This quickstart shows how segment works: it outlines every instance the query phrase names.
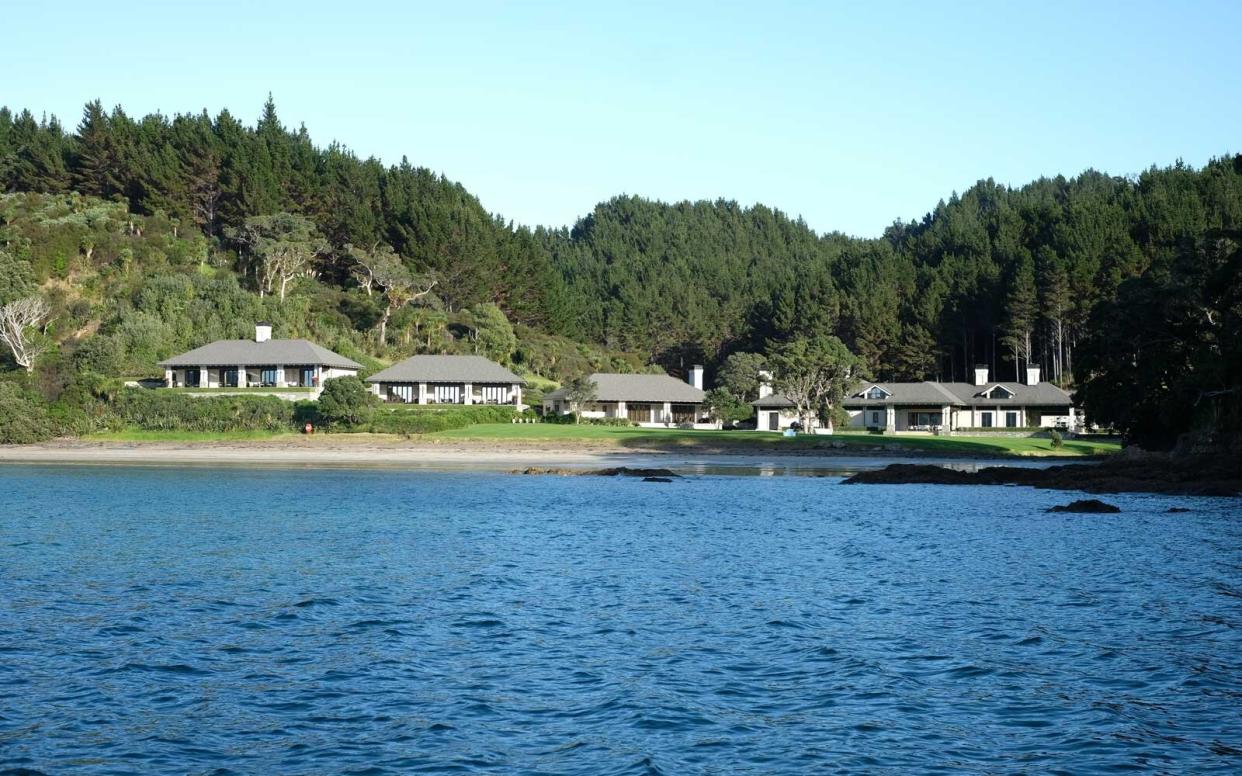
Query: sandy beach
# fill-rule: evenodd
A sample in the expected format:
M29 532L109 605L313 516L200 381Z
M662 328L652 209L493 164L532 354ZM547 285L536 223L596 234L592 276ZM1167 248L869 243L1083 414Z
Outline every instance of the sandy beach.
M578 469L613 467L663 467L686 473L843 475L902 462L934 463L969 470L991 465L1046 466L1067 461L875 455L759 451L672 451L621 449L610 445L501 444L463 440L447 442L384 441L373 438L359 439L343 435L334 437L293 437L269 440L201 442L59 440L35 445L0 446L0 464L50 464L164 466L233 466L291 468L317 467L382 468L417 470L510 472L528 467Z

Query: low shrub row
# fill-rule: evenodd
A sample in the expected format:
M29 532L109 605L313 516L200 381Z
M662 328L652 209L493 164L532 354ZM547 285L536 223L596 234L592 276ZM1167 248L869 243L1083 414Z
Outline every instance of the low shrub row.
M483 423L509 423L517 416L516 407L500 405L479 405L447 408L385 408L375 413L369 425L369 430L375 433L388 433L404 435L424 434L456 429Z
M119 392L109 407L120 427L153 431L233 432L240 431L287 431L292 429L297 421L298 405L272 396L233 396L201 397L172 392L131 388Z

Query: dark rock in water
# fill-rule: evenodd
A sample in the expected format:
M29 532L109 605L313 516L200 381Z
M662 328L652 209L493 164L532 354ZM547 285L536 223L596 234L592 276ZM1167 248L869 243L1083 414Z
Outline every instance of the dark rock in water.
M671 479L681 476L667 469L659 468L640 468L618 467L614 468L582 471L583 475L608 476L617 476Z
M673 481L671 478L666 477L648 476L649 477L644 477L642 481L646 482L669 483Z
M585 470L562 468L529 467L524 469L514 471L511 473L527 475L589 476L615 476L638 477L655 481L670 481L681 476L667 469L659 468L638 468L620 467L592 470Z
M1095 514L1106 513L1119 513L1121 510L1117 506L1106 503L1096 499L1086 499L1084 500L1078 500L1066 505L1058 505L1046 510L1050 512L1083 513L1091 513Z
M1187 513L1192 511L1191 509L1184 507L1179 507L1175 506L1167 509L1165 513Z
M878 470L861 472L843 481L847 484L938 484L961 485L1024 485L1048 489L1085 491L1091 493L1143 492L1201 496L1237 496L1242 490L1242 461L1223 457L1207 458L1186 458L1153 455L1141 458L1118 458L1096 463L1061 465L1044 468L996 466L983 468L975 472L967 472L929 464L893 464Z

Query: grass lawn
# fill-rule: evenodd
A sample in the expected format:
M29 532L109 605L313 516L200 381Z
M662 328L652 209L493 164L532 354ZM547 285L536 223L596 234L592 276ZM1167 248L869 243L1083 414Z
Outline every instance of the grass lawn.
M718 448L769 450L789 449L810 451L832 449L833 443L844 443L847 447L870 452L876 447L891 452L923 452L950 455L1002 456L1063 456L1104 455L1118 452L1120 448L1118 441L1106 439L1084 439L1066 440L1060 450L1053 448L1050 439L1021 437L974 437L884 436L861 433L845 433L828 436L801 436L790 438L767 432L657 429L584 425L532 424L479 424L464 428L428 435L433 438L446 439L547 442L583 442L639 448L709 449Z

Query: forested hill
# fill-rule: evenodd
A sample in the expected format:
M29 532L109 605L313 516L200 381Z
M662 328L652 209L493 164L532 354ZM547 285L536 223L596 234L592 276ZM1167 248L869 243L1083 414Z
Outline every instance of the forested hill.
M288 314L290 328L312 332L328 318L359 333L353 340L383 359L417 347L429 316L401 311L391 325L356 272L359 256L394 256L408 274L436 278L435 302L449 316L493 305L531 336L562 336L638 355L675 371L701 359L711 367L735 351L763 351L768 343L798 336L836 335L862 359L869 374L880 379L964 379L974 364L985 363L1006 379L1033 363L1062 385L1084 385L1117 348L1117 302L1127 281L1143 279L1158 290L1176 282L1198 289L1233 256L1242 219L1242 157L1222 157L1197 170L1181 163L1124 179L1090 171L1073 178L1042 179L1016 189L984 181L938 204L919 222L898 222L873 240L817 234L804 223L762 206L744 208L727 201L665 204L627 195L601 204L570 228L553 229L518 227L487 211L463 186L405 160L394 166L359 158L338 144L317 148L305 129L286 129L269 99L253 127L227 113L134 118L91 102L72 132L50 119L0 108L0 186L5 192L72 193L118 201L132 212L166 225L178 241L197 234L217 267L237 269L243 292L263 287L262 269L245 260L256 217L290 213L310 220L285 222L303 244L314 245L318 263L295 281L292 295L316 313L313 321ZM1229 316L1208 314L1210 331L1193 336L1216 342ZM1144 343L1120 346L1133 359L1152 357ZM45 283L53 270L36 265L36 282ZM1166 367L1185 374L1185 353ZM1218 395L1229 386L1205 385L1194 389ZM385 342L369 337L377 325Z

